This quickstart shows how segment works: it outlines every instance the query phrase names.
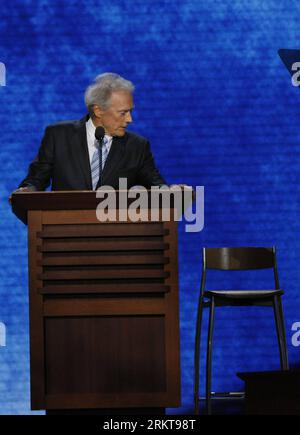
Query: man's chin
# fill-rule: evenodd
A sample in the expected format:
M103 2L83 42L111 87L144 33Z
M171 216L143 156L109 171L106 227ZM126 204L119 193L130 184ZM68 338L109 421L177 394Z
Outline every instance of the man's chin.
M126 129L121 128L123 129L119 129L115 132L115 136L121 137L125 135L126 133Z

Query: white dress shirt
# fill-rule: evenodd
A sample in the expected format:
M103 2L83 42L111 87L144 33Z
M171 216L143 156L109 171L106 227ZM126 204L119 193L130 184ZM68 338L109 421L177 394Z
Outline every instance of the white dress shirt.
M92 159L97 146L97 140L95 137L95 133L96 127L93 122L91 118L90 117L86 123L87 142L88 146L89 158L91 164L92 160ZM108 135L103 136L107 139L107 141L106 145L102 145L107 148L107 154L108 156L112 143L113 137Z

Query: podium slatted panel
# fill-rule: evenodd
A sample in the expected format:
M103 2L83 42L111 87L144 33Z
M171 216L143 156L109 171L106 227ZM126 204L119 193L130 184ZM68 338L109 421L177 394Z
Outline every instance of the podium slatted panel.
M31 409L58 409L155 408L180 406L179 326L177 249L177 225L174 221L138 222L122 221L119 209L117 222L98 222L95 212L98 202L94 192L36 192L16 195L22 206L20 211L23 217L28 213L29 245L31 398ZM149 210L145 210L144 216L149 216Z
M169 262L169 258L164 254L170 245L164 241L169 234L169 230L165 228L162 222L154 223L106 223L102 225L96 224L67 224L59 225L44 224L41 231L36 234L41 241L39 248L41 255L40 265L43 269L39 277L43 284L39 290L41 294L103 293L165 293L169 291L169 286L165 284L165 280L169 277L170 273L164 269Z
M150 224L141 223L137 224L127 223L125 227L123 223L116 223L114 224L109 224L101 225L97 224L63 225L43 225L43 231L37 233L38 237L46 238L69 237L103 237L118 236L122 237L135 236L142 236L146 234L153 236L162 236L168 233L163 227L162 223L148 223Z
M168 248L167 244L163 243L155 237L144 240L141 238L139 239L128 238L112 239L102 239L98 238L98 240L86 238L75 240L74 238L70 239L47 239L43 241L43 245L41 249L42 252L71 252L96 251L100 252L113 251L127 251L138 250L142 251L153 250L162 250Z

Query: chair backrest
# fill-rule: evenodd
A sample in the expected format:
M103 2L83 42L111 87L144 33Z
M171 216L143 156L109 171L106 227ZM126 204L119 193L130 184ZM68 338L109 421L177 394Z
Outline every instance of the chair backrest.
M202 288L204 287L205 281L205 275L206 269L212 269L228 271L233 270L244 270L267 269L272 268L274 273L275 288L279 290L279 281L277 268L276 253L275 247L223 247L221 248L203 248L203 267Z
M272 247L224 247L222 248L204 248L203 252L205 264L207 269L232 270L261 269L273 268L275 263L275 249Z

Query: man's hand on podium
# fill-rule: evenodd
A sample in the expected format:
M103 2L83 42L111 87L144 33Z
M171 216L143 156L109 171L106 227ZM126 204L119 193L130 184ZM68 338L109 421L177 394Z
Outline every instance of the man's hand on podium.
M182 189L181 190L185 191L190 190L192 191L192 201L195 201L196 197L196 193L193 187L185 184L173 184L169 186L170 188L178 186Z
M12 201L12 194L16 193L25 192L32 192L37 190L35 186L31 185L30 186L26 186L22 187L19 188L14 191L13 191L8 200L9 202L10 205Z

